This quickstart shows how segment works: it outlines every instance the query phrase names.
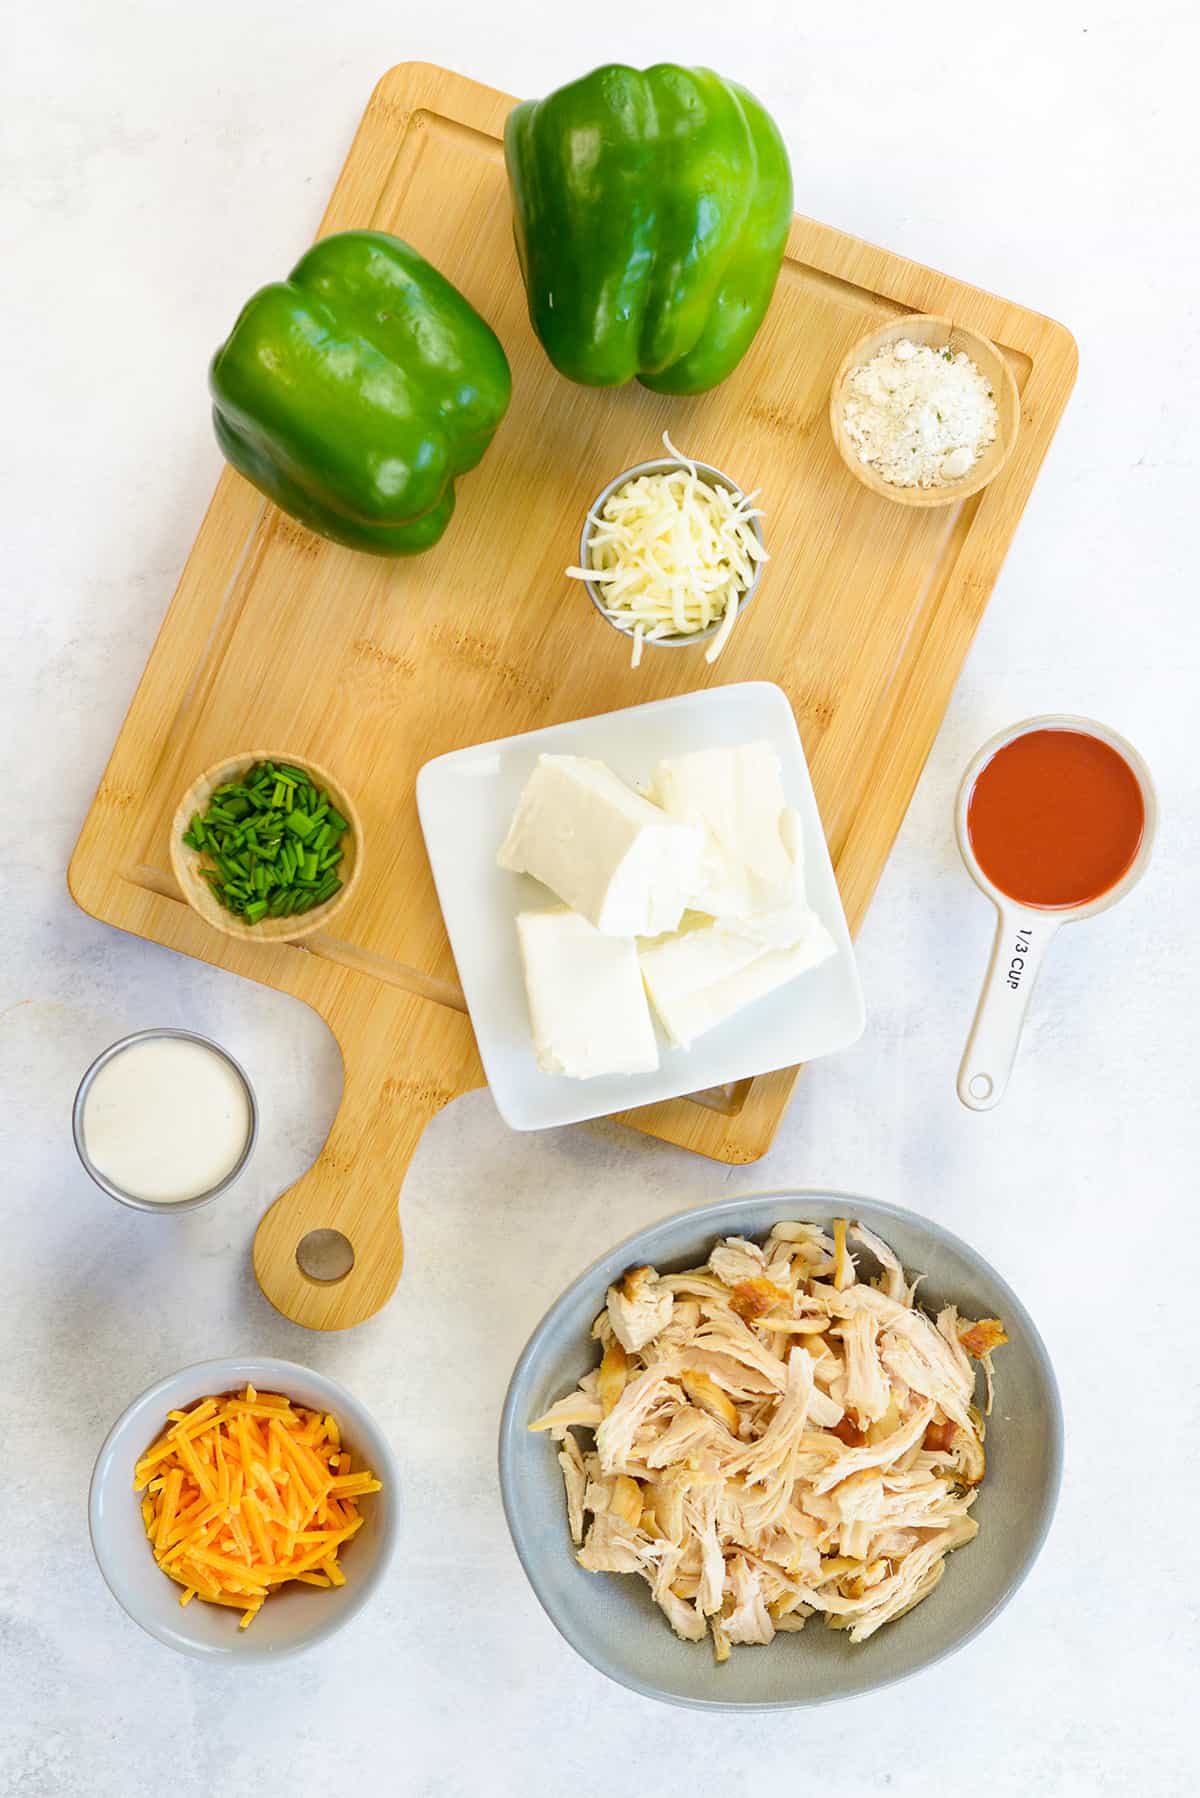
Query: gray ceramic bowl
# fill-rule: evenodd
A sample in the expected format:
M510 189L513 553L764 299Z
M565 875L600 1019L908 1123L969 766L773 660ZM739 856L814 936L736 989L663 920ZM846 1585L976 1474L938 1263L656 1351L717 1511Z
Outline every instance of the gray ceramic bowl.
M676 1215L626 1240L586 1271L551 1308L528 1342L512 1377L501 1422L499 1468L504 1507L518 1555L543 1607L564 1638L599 1671L645 1696L705 1709L782 1709L816 1704L881 1688L937 1662L985 1628L1020 1585L1045 1540L1056 1502L1062 1461L1062 1417L1056 1382L1041 1338L1013 1291L971 1248L940 1226L903 1209L824 1191L795 1191L729 1200ZM999 1316L1011 1339L996 1355L996 1401L987 1434L988 1473L973 1514L982 1527L976 1541L949 1557L942 1584L919 1607L858 1646L814 1618L801 1633L780 1635L769 1648L735 1647L728 1664L716 1666L710 1644L688 1645L675 1637L639 1578L588 1574L574 1562L554 1445L546 1435L529 1435L527 1425L596 1361L590 1329L608 1286L627 1267L645 1262L665 1271L701 1264L717 1238L734 1233L760 1239L781 1219L827 1220L840 1215L859 1219L894 1247L908 1271L925 1274L918 1296L927 1308L954 1301L966 1316Z
M244 1663L286 1658L330 1637L360 1610L385 1575L398 1537L400 1502L397 1467L386 1438L363 1405L341 1384L297 1363L244 1355L200 1363L168 1376L144 1392L118 1418L99 1452L89 1493L89 1530L98 1565L110 1591L132 1620L167 1646L198 1657ZM157 1567L142 1524L139 1495L133 1491L133 1470L138 1459L161 1433L168 1410L185 1408L203 1397L235 1390L249 1382L264 1391L279 1391L299 1404L333 1413L357 1468L365 1463L382 1483L382 1490L360 1501L365 1523L339 1556L347 1584L327 1589L290 1584L271 1596L248 1629L240 1631L238 1611L196 1600L181 1608L179 1587Z

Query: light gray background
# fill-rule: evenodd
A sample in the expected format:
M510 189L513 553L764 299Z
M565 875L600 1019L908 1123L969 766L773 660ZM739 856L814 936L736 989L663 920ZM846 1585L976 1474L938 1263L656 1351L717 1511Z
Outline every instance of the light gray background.
M1196 11L1186 0L925 8L694 0L611 8L536 1L206 0L200 5L61 3L7 8L0 74L0 364L4 715L3 1302L5 1554L0 1558L0 1794L257 1798L353 1789L424 1796L804 1789L909 1798L958 1787L1002 1797L1183 1794L1197 1789L1196 1656L1197 904L1197 386ZM609 58L705 61L747 82L769 103L791 144L800 209L1062 318L1079 336L1082 375L859 941L871 1022L859 1047L807 1073L770 1157L731 1171L606 1125L526 1138L507 1133L484 1092L460 1102L427 1132L403 1192L409 1271L387 1312L346 1337L318 1338L286 1324L257 1294L248 1259L257 1216L315 1156L339 1092L338 1056L322 1024L298 1004L90 922L67 900L63 867L219 469L204 402L204 362L251 288L282 273L310 238L375 78L393 61L426 57L518 93L539 93ZM1040 1566L1007 1614L961 1657L902 1688L819 1715L731 1720L670 1712L610 1686L570 1654L537 1608L509 1547L495 1491L493 1434L508 1368L541 1310L586 1260L647 1219L707 1198L783 1182L833 1183L931 1212L970 1239L1019 1289L1046 1334L1068 1409L1068 1460L1060 1517ZM83 1515L90 1462L113 1416L147 1382L188 1360L252 1347L307 1360L351 1384L391 1432L406 1478L407 1536L387 1591L335 1644L287 1667L233 1678L167 1653L122 1618L93 1569ZM987 954L992 915L957 863L950 808L960 770L983 738L1015 717L1057 708L1099 715L1130 736L1157 772L1164 826L1151 877L1125 905L1055 944L1007 1103L991 1117L958 1108L953 1077ZM72 1159L68 1102L85 1063L118 1034L155 1022L191 1025L223 1039L253 1070L265 1123L252 1175L212 1211L171 1222L122 1212L89 1186Z

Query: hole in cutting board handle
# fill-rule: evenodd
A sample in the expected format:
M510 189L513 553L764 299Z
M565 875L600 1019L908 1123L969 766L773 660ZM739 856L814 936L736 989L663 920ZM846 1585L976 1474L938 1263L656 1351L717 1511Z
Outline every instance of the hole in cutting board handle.
M333 1228L319 1228L306 1233L297 1246L295 1260L302 1274L312 1282L325 1285L338 1283L347 1277L354 1265L355 1257L353 1246L343 1233Z

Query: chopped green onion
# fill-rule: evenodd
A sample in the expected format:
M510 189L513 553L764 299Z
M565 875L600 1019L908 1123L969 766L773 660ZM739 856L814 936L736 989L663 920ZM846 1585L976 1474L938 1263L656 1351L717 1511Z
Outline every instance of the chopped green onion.
M198 870L221 905L253 926L265 917L289 917L325 905L344 885L335 872L344 852L340 840L349 824L307 774L294 766L264 762L249 768L243 777L213 790L205 813L196 812L181 834L184 844L204 860Z

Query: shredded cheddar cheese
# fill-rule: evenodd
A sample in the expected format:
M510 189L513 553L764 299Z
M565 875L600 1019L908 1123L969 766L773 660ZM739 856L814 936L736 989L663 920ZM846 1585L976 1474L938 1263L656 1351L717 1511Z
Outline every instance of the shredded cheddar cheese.
M145 1453L135 1468L134 1490L141 1493L142 1521L159 1567L182 1588L181 1606L196 1598L243 1611L239 1627L247 1627L273 1589L289 1581L327 1588L346 1584L337 1555L364 1522L355 1500L382 1487L367 1469L353 1470L335 1419L249 1385L243 1392L203 1399L189 1410L168 1412L169 1428Z
M740 600L751 585L757 564L768 559L750 521L763 515L753 507L754 494L738 496L701 478L694 463L680 455L664 432L664 444L679 466L664 472L638 476L619 487L593 516L589 549L590 567L569 567L567 575L592 582L602 593L606 617L633 637L633 666L640 665L643 642L696 634L720 622L705 655L710 664L721 654L736 620Z

